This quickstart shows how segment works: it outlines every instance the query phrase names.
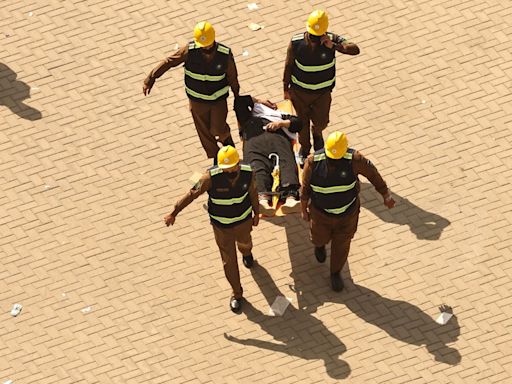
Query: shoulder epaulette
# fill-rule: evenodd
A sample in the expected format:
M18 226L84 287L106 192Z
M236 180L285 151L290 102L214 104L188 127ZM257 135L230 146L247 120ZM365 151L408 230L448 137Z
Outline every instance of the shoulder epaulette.
M230 53L230 48L220 43L218 43L217 47L217 51L221 53L223 53L227 55Z
M188 48L190 50L194 49L199 48L194 41L190 42L189 41Z
M297 34L293 35L291 41L296 41L304 39L304 33L299 33L301 34Z
M220 168L216 166L214 166L209 169L210 175L210 176L214 176L223 172L224 171Z

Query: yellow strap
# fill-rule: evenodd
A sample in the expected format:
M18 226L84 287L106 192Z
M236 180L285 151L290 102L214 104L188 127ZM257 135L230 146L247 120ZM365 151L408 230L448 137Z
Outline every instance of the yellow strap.
M335 81L335 77L334 77L330 80L317 84L310 84L304 83L300 81L293 75L291 77L293 83L298 85L306 89L316 90L320 89L325 88L332 85Z
M355 187L356 183L356 181L354 181L354 182L348 185L343 185L327 187L322 187L311 184L311 187L313 191L318 193L327 194L345 192L350 190Z
M211 95L207 95L199 93L187 87L186 88L186 92L190 95L194 97L206 100L215 100L228 93L229 91L229 86L226 86L223 88Z
M299 69L305 72L318 72L323 71L335 66L335 64L336 60L334 58L331 62L324 65L312 66L308 66L301 64L296 58L295 63Z
M192 72L186 69L185 70L185 75L186 75L196 80L205 81L211 81L213 82L220 81L226 77L226 74L218 75L214 75L200 74Z
M351 202L344 206L339 208L331 209L324 209L326 212L334 214L340 214L346 211L356 199L355 197Z
M243 196L234 198L227 199L223 199L211 198L211 200L214 204L221 205L231 205L238 204L242 203L244 199L248 196L248 192L246 192Z

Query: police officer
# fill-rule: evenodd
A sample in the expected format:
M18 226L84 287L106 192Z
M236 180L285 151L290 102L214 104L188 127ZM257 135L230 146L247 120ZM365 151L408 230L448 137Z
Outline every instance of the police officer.
M284 99L291 99L297 113L298 117L302 119L304 128L299 132L299 142L301 146L299 154L299 159L302 166L311 149L310 134L310 120L315 152L324 146L322 132L329 123L329 114L331 102L331 92L335 85L336 74L335 65L336 60L335 55L336 51L344 54L353 55L359 54L359 49L357 45L336 34L327 31L328 25L328 15L322 10L315 10L309 16L307 22L307 31L293 36L288 47L283 79L284 85Z
M314 252L317 260L322 264L326 259L326 252L325 245L331 240L331 258L330 262L331 286L334 291L341 291L344 286L340 273L348 257L351 241L357 229L360 207L359 193L360 187L358 176L360 174L366 177L383 197L384 203L388 208L394 207L395 203L385 182L373 164L360 153L354 149L348 147L348 142L345 133L335 132L328 136L325 144L325 148L317 151L306 160L303 172L303 181L301 193L302 218L310 223L310 236L315 248Z
M236 246L242 254L244 267L250 268L253 264L251 231L253 226L257 226L259 221L259 215L258 196L252 170L249 165L239 163L239 154L233 146L226 146L219 149L217 157L218 165L211 167L185 196L176 203L172 212L164 218L167 226L174 224L176 216L195 199L206 191L209 195L208 210L216 242L219 248L224 267L225 275L232 288L232 295L229 305L233 312L238 313L241 309L243 298L243 290L241 286L237 257Z
M233 55L229 47L215 41L215 30L209 22L204 21L198 23L194 29L194 40L189 43L161 62L154 68L144 81L143 90L144 96L149 94L157 78L163 75L166 71L183 63L185 68L185 90L189 99L190 109L199 138L208 158L215 159L219 148L217 142L227 145L234 146L229 126L226 122L227 114L227 99L230 86L236 97L239 93L239 85L237 77L237 71Z

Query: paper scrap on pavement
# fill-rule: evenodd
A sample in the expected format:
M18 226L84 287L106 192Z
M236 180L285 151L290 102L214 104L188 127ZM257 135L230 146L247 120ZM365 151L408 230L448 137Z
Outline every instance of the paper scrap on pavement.
M443 325L447 324L447 323L453 315L452 313L442 312L436 320L436 323Z
M269 315L272 316L282 316L284 313L289 304L292 302L292 298L285 297L283 296L277 296L273 304L270 306L269 311Z
M93 307L89 306L80 310L82 311L80 312L84 313L88 313L93 309L91 308Z
M16 317L21 311L23 307L21 304L14 304L12 309L11 310L10 314L14 317Z
M248 56L249 55L249 51L244 49L242 53L243 56Z
M256 31L263 28L263 26L255 23L250 23L248 27L253 31Z
M249 10L254 10L258 9L258 5L255 3L249 3L247 6Z
M3 383L4 384L13 384L13 381L12 380L8 380Z

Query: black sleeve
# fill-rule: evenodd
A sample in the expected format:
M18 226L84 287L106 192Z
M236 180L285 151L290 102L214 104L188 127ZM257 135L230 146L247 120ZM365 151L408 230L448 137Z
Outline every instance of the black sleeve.
M300 132L303 126L302 120L297 117L297 116L286 114L282 114L281 117L284 120L290 120L290 125L289 130L291 133L295 133Z

